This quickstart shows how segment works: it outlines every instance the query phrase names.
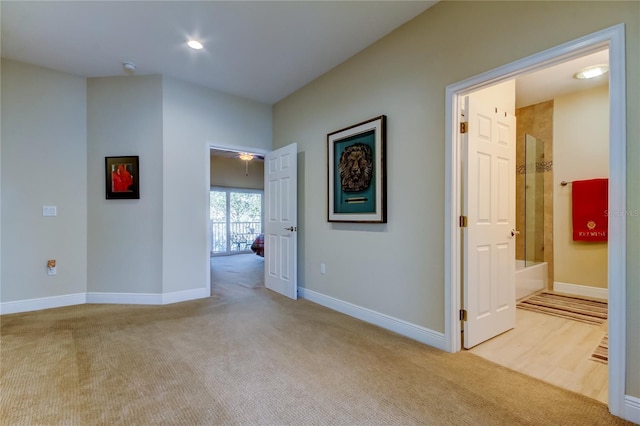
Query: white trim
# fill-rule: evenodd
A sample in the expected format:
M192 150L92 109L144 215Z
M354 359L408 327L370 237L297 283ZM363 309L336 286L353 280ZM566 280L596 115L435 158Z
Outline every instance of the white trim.
M160 294L136 293L114 293L96 292L80 293L23 300L0 303L0 315L41 310L83 304L125 304L148 305L161 305L206 298L210 296L210 290L206 288L198 288L189 290Z
M460 257L461 243L457 219L461 213L459 175L460 171L458 137L455 130L458 122L459 100L464 95L516 77L521 74L540 69L597 51L608 47L610 60L610 142L609 210L626 211L626 127L625 45L625 24L619 24L541 52L446 87L445 110L445 325L445 349L454 353L461 349L461 324L458 318L458 312L461 306L461 261ZM626 215L620 215L609 222L608 267L609 314L609 409L613 415L625 417L624 399L626 372Z
M557 292L571 295L608 300L608 289L569 283L557 282L553 282L553 290Z
M612 414L624 417L624 397L626 384L626 215L618 215L616 219L610 218L608 233L608 278L609 300L608 320L609 344L608 362L609 370L609 408ZM610 61L610 128L609 211L626 212L626 99L625 31L624 24L604 30L609 43Z
M205 194L206 200L210 200L211 180L211 172L210 151L213 149L221 149L242 152L246 152L265 155L272 151L260 148L236 145L207 141L205 145L207 150L206 156L207 160L205 170L206 168L206 190ZM206 241L207 246L205 250L207 261L205 266L207 271L206 273L209 278L207 281L205 290L208 298L211 292L211 262L212 254L211 249L212 243L211 239L210 218L209 210L207 209L204 213L206 217L206 226L205 230L207 236ZM264 192L263 194L263 204L264 202ZM207 205L209 205L209 201L207 201ZM263 206L263 213L264 211L264 204Z
M217 149L231 151L242 152L265 155L272 151L271 150L267 150L260 148L245 146L212 142L208 141L207 144L208 149Z
M445 345L444 334L426 328L397 318L393 317L347 302L307 289L299 287L298 294L300 297L334 310L391 331L445 351Z
M77 293L75 294L71 294L22 300L6 302L0 303L0 315L9 314L55 308L82 304L86 303L86 293Z
M150 293L123 293L101 292L88 292L86 300L88 304L125 304L148 305L158 305L162 304L162 294Z
M209 297L210 293L207 288L198 288L187 290L161 294L155 293L117 293L95 292L87 293L86 303L99 304L125 304L148 305L162 305L205 298Z
M624 415L623 417L627 420L635 423L640 424L640 399L629 395L625 395L624 410Z
M181 302L206 298L210 296L210 289L204 288L197 288L193 289L162 294L162 304L169 304Z
M213 254L212 250L212 233L210 212L209 208L202 212L205 218L206 228L206 247L205 251L206 255L206 261L203 266L207 269L204 276L208 277L205 287L210 295L211 291L211 258ZM205 189L205 195L206 205L210 206L211 176L211 151L212 147L208 142L206 145L206 157L207 159L205 169L206 173L205 180L206 184Z

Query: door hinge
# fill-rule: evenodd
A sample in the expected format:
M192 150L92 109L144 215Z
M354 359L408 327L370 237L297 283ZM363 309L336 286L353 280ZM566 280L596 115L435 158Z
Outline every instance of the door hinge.
M467 311L465 309L461 309L459 312L459 317L461 321L467 321Z
M467 133L468 131L468 122L464 121L462 122L460 122L460 133L463 134Z
M467 227L468 225L468 220L467 216L461 215L459 218L459 226L462 227Z

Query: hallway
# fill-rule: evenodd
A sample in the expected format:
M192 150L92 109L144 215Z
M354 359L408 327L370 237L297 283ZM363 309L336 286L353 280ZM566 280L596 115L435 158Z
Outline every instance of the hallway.
M214 295L214 290L216 286L220 286L239 285L248 288L253 288L264 287L264 258L253 254L242 254L226 256L212 256L210 261L211 269L211 295Z

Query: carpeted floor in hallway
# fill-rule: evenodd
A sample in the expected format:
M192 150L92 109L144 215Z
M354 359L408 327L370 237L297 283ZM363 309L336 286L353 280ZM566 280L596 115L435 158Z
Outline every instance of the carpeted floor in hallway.
M215 256L211 257L211 273L212 295L214 294L216 285L225 284L235 284L250 288L264 286L264 258L253 254L238 254L227 256Z
M260 286L246 286L214 280L211 298L162 306L107 305L82 305L0 317L0 425L476 425L614 425L628 424L610 415L604 404L503 368L469 353L448 354L304 300L292 301Z

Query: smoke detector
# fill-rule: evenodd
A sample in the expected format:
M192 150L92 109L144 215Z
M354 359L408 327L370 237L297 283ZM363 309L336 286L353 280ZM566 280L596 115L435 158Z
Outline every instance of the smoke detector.
M130 62L123 62L123 67L126 73L132 74L136 70L136 66L134 63Z

